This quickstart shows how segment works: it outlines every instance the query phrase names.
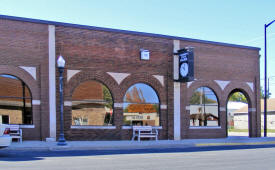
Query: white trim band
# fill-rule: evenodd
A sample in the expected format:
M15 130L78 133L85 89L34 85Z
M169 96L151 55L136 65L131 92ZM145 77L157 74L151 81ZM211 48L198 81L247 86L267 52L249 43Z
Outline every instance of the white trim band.
M116 129L116 126L94 126L80 125L73 125L72 124L71 129Z
M49 81L49 128L50 138L56 138L56 63L56 55L55 32L55 26L53 25L49 25L48 28L49 35L48 38L48 46L49 50L48 63L49 71L48 75Z
M72 106L72 101L64 101L64 106Z
M248 108L248 111L251 112L256 112L256 108Z
M114 103L114 107L117 108L123 108L123 103Z
M221 126L190 126L189 129L221 129Z
M122 126L122 129L127 130L128 129L132 129L134 127L130 126ZM152 126L152 129L162 129L162 126Z
M41 104L40 100L32 100L32 105L40 105Z
M226 111L226 108L224 107L220 107L220 111Z
M186 106L185 108L186 110L190 110L190 106Z
M160 108L163 109L167 109L167 105L160 105Z
M181 118L180 113L180 102L181 104L180 97L180 85L182 85L178 82L174 82L174 140L180 140L181 138L181 123L180 116Z

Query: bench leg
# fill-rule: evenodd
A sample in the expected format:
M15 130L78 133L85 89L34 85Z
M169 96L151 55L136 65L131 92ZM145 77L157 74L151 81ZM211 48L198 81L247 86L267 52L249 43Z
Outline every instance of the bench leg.
M139 136L135 135L132 137L132 141L135 141L136 136L138 139L138 137Z

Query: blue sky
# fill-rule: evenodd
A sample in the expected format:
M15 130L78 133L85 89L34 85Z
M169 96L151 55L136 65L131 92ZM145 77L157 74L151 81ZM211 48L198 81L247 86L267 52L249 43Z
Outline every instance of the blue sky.
M142 91L143 92L139 93L140 97L143 97L141 96L142 94L144 98L146 103L159 103L159 99L158 96L155 91L151 86L141 83L137 83L139 84L136 84L130 87L127 91L128 92L132 92L133 88L136 87L138 91ZM126 100L126 96L124 96L124 101Z
M263 78L264 40L264 25L275 19L275 0L194 0L105 0L10 0L0 0L0 14L56 21L95 26L120 29L171 35L199 39L222 42L244 45L259 47L261 48L261 78ZM268 28L268 44L267 48L268 60L268 72L270 77L275 75L275 23ZM275 97L275 78L271 82L271 87L272 97Z

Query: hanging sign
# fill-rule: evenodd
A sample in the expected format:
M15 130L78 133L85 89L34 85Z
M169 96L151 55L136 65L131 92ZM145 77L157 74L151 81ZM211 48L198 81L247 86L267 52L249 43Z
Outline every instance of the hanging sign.
M174 76L174 80L177 81L182 82L186 82L193 81L194 79L194 56L193 49L189 48L187 49L182 49L177 51L179 52L175 53L176 57L174 59L174 67L177 67L175 68L174 69L174 74L177 74L175 75Z

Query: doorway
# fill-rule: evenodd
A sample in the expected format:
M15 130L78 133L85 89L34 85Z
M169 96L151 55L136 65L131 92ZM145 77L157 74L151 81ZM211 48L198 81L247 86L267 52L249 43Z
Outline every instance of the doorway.
M248 137L249 135L249 109L248 111L249 105L249 101L245 94L242 91L238 90L233 90L228 97L227 104L227 136L244 136Z

